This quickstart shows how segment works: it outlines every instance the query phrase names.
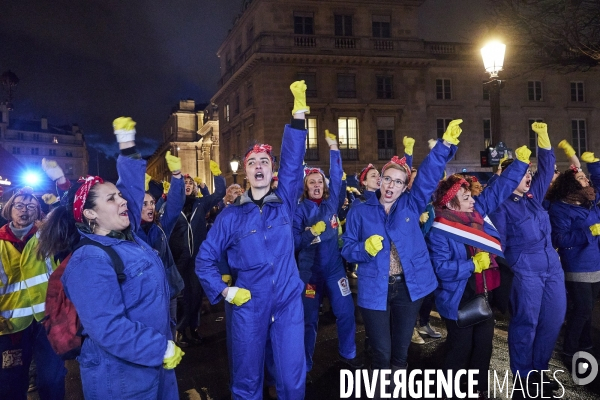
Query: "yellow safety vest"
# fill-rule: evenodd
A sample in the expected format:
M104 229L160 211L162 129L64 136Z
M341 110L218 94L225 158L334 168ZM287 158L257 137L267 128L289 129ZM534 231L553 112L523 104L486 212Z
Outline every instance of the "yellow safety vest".
M18 332L28 327L32 322L34 317L39 322L44 316L46 295L49 276L57 266L52 257L45 260L38 260L36 253L38 238L38 233L27 242L21 254L10 241L0 240L0 315L10 320L14 328L12 331L0 331L0 335Z

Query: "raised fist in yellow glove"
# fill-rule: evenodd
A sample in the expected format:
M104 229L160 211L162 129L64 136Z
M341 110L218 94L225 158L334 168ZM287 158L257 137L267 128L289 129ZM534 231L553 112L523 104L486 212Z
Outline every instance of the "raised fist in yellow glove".
M113 121L114 134L116 135L117 141L120 143L130 141L134 141L136 132L135 128L136 122L129 117L119 117Z
M228 274L224 274L220 277L222 277L222 281L226 283L228 287L232 286L233 281L232 280L232 276Z
M562 149L567 157L570 158L574 155L576 154L576 152L572 146L565 140L563 140L558 143L558 148Z
M382 240L383 242L383 237L379 235L371 235L365 242L365 250L372 256L376 256L379 251L383 249L383 247Z
M171 155L171 151L167 151L165 157L168 167L171 172L180 172L181 170L181 158Z
M404 152L407 155L412 156L415 142L415 139L410 137L404 136L403 139L403 145L405 149Z
M451 121L448 126L442 138L442 139L451 144L458 145L460 141L458 139L462 131L459 125L464 121L461 119L457 119Z
M472 257L473 262L475 266L474 271L476 273L480 273L484 270L488 269L490 265L491 259L490 261L490 256L488 252L479 252Z
M587 163L592 163L600 161L600 159L595 157L594 153L592 152L585 152L580 156L581 160Z
M547 124L542 122L534 122L531 127L534 132L539 136L537 142L539 147L545 149L550 149L551 147L547 129Z
M325 222L321 221L319 221L310 228L311 233L315 236L318 236L325 231L326 227L326 226Z
M306 91L307 87L304 80L300 81L296 81L290 85L290 89L294 97L294 104L293 108L292 115L298 113L303 113L307 114L310 113L310 108L306 104Z
M337 137L328 130L325 130L325 139L329 147L338 145L337 138Z
M526 145L523 145L515 150L515 154L517 159L525 163L529 164L530 161L531 151Z
M596 223L596 224L590 226L589 228L593 236L599 236L600 234L600 223Z
M251 294L249 290L233 286L228 288L227 296L226 296L225 300L234 305L240 306L247 302L251 299Z
M170 182L166 181L163 181L163 191L166 195L169 191L170 187Z
M14 328L13 324L11 323L10 319L0 316L0 332L9 332L13 330Z
M148 191L149 189L149 184L152 178L149 174L145 173L145 191Z
M180 362L182 358L185 353L171 340L169 340L166 352L163 361L163 369L174 369Z
M215 161L211 160L210 161L210 169L213 175L215 176L219 176L221 175L221 171L218 164Z
M429 219L429 213L426 211L421 214L419 220L420 224L425 224Z
M347 176L345 172L343 172L342 177L342 181L346 181L347 180Z
M196 184L196 185L200 186L203 182L202 178L198 177L194 177L193 180Z
M42 196L42 200L43 200L45 204L50 205L54 204L58 199L54 194L48 193L43 195Z

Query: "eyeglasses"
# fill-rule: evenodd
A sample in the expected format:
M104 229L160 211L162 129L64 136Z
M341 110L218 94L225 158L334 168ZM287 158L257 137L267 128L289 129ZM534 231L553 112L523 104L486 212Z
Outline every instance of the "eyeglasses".
M26 204L22 203L15 203L12 207L20 211L27 209L27 210L32 211L37 210L37 205L33 203Z
M401 187L405 185L405 181L404 181L400 179L393 180L390 176L384 176L382 179L383 183L389 185L393 182L395 186L397 186Z

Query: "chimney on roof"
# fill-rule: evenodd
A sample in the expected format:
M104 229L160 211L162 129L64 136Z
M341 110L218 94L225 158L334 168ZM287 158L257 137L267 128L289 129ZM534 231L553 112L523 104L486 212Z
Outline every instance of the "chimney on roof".
M79 133L80 129L77 123L73 123L75 124L72 124L72 133L75 134Z
M48 130L48 121L46 117L42 117L41 120L41 129L44 130Z

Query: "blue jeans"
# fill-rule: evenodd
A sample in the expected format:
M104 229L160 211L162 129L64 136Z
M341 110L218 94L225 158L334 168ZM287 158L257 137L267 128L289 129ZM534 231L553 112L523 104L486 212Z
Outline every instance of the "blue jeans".
M412 302L403 276L394 283L388 285L387 307L385 311L375 310L359 307L363 318L366 332L371 350L372 358L371 369L405 368L407 364L408 351L416 319L423 300L422 298Z
M0 398L20 400L26 400L29 383L29 368L32 358L36 358L37 378L36 382L39 395L42 400L51 399L63 399L65 395L65 378L67 370L64 366L64 361L52 350L43 326L34 320L31 325L24 330L16 333L0 336L0 353L13 350L21 355L21 365L5 368L0 368Z

